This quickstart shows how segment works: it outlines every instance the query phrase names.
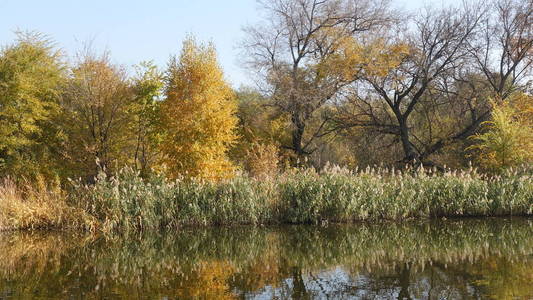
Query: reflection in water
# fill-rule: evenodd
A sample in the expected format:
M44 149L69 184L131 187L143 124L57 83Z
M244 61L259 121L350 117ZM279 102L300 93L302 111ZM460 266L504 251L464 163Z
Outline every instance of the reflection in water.
M86 298L196 299L271 298L283 299L346 298L375 299L484 299L490 297L497 299L528 298L533 296L533 219L511 219L458 220L372 225L362 224L321 227L309 226L290 226L259 228L243 227L200 229L186 229L176 232L161 233L147 232L136 235L106 237L53 233L0 233L0 299L21 299L34 297L79 299Z

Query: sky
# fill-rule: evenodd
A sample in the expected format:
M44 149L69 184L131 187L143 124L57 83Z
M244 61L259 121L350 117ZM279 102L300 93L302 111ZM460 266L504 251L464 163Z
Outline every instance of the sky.
M0 45L9 45L15 40L15 30L34 30L44 33L54 40L67 54L72 55L79 51L89 40L95 51L109 50L114 63L130 67L142 61L153 60L159 67L164 67L171 55L179 54L182 41L187 35L192 34L202 41L210 41L215 44L220 62L228 79L234 87L251 84L247 73L242 67L239 57L241 52L237 45L243 38L242 26L256 23L261 19L256 0L91 0L0 0ZM450 0L394 0L393 5L398 8L417 9L428 3L442 3Z

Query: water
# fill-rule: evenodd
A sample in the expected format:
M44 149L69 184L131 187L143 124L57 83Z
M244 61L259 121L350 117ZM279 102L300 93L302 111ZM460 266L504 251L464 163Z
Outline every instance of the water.
M240 227L201 229L191 229L162 233L131 233L107 237L72 233L0 233L0 299L192 299L430 299L533 299L533 219L516 218L508 219L480 219L393 223L374 225L363 224L318 226Z

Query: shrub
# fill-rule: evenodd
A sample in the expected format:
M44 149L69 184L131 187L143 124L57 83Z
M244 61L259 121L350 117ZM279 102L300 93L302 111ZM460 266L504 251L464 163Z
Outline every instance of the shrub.
M274 144L268 144L256 143L251 146L246 153L246 170L251 177L259 179L270 179L274 177L279 174L279 147Z

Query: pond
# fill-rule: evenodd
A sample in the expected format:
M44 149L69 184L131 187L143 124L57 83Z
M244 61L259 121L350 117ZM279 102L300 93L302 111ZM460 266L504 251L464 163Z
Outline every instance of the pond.
M372 299L504 299L508 298L529 299L533 297L533 218L486 218L482 219L442 220L395 223L313 226L309 225L266 227L187 228L170 232L133 232L119 235L103 236L77 233L33 232L0 233L0 299L94 299Z

